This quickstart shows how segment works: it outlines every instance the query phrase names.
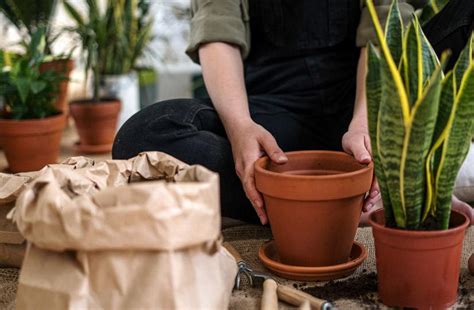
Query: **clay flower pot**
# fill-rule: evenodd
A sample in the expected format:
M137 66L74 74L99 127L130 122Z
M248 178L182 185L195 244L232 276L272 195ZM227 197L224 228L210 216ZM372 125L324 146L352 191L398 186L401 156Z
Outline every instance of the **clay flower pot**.
M59 153L61 136L66 123L66 116L63 114L41 119L19 120L0 119L0 138L9 166L9 170L13 173L39 170L48 164L56 163Z
M427 309L444 309L456 303L460 268L462 247L465 231L469 223L467 216L452 210L451 216L450 229L438 231L419 231L403 230L385 227L383 209L372 213L369 220L372 226L375 242L377 271L378 275L378 293L384 304L391 307L405 307Z
M360 164L351 156L345 153L329 151L300 151L286 153L289 161L283 165L275 165L266 157L260 158L255 165L256 188L263 194L266 208L279 257L282 263L290 265L315 267L322 266L330 266L347 262L350 255L363 204L364 196L371 186L373 171L373 164L366 165Z
M116 131L118 117L121 107L120 101L116 99L101 99L100 103L88 100L74 101L70 103L70 112L75 121L80 140L77 146L77 151L84 153L106 153L111 151Z
M74 61L71 59L58 59L52 61L46 62L40 65L40 72L44 72L50 70L52 70L58 73L63 75L67 79L60 82L59 87L59 92L56 100L54 105L58 111L62 112L67 114L68 111L67 106L67 94L70 74L74 67Z

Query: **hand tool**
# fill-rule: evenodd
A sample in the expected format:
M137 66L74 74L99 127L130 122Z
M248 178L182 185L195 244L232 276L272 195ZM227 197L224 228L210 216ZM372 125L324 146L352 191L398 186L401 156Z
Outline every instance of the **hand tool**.
M236 260L238 268L238 273L235 280L235 289L240 290L241 288L241 279L243 275L246 278L251 286L254 287L257 281L263 281L263 292L261 310L271 310L278 309L278 300L284 301L292 305L304 308L308 306L302 305L306 302L309 303L310 309L319 310L332 310L336 309L332 304L327 301L318 298L289 286L279 284L269 275L253 271L246 263L235 248L229 242L224 242L223 245Z

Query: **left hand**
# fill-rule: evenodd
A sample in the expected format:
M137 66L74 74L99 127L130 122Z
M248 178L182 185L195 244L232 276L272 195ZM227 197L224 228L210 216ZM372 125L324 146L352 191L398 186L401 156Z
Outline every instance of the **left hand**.
M357 161L363 164L367 164L372 161L371 152L370 139L367 128L363 126L359 126L355 128L350 128L344 135L342 139L342 146L344 151L349 154L354 156ZM363 210L365 212L370 211L377 202L381 200L381 196L378 184L376 178L374 177L372 185L368 195L364 203Z

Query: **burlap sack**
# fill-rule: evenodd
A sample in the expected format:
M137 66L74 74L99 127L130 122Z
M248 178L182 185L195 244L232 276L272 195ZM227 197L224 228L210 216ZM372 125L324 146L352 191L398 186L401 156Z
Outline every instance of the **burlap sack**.
M74 158L62 165L53 165L42 170L40 174L27 185L17 200L13 216L20 231L29 243L20 276L16 304L18 309L80 309L91 308L114 309L223 309L227 308L237 269L235 261L220 245L220 225L218 175L198 166L189 166L163 153L144 153L128 161L109 161L96 164L83 158Z

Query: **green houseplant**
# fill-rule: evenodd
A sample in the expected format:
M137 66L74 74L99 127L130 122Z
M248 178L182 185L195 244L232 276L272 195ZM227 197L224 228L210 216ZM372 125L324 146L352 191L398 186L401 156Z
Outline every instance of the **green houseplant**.
M447 307L456 301L462 241L468 222L465 216L451 210L451 198L456 176L468 151L474 125L474 67L472 57L472 43L470 42L461 54L453 70L444 75L443 68L447 55L439 60L425 36L416 15L406 30L401 19L397 1L393 2L388 16L384 34L371 0L366 2L376 30L380 53L370 44L368 48L366 87L370 134L376 173L383 199L384 211L373 213L370 218L375 238L380 297L388 306L413 307Z
M4 106L0 114L0 137L9 165L9 169L14 172L37 170L50 163L54 163L58 158L61 134L65 124L65 115L56 110L54 100L58 93L59 84L65 78L56 72L49 70L41 73L40 66L45 58L45 37L42 28L33 33L25 54L16 56L15 61L11 61L6 57L0 57L0 95L3 99Z
M151 33L153 20L150 16L150 2L146 0L121 0L117 1L107 0L105 4L105 9L101 10L96 0L86 0L87 18L68 1L64 1L65 8L74 21L76 25L68 30L73 32L79 39L85 55L86 70L91 70L93 75L94 102L98 100L99 96L106 97L116 97L122 101L122 110L119 117L119 125L123 124L128 118L139 110L139 86L138 77L135 71L138 59L144 55L152 37Z
M26 40L23 45L27 46L27 42L40 28L44 32L45 38L45 55L43 62L40 66L40 71L44 72L49 70L53 70L66 77L61 82L59 88L59 93L56 99L55 104L56 108L61 111L67 111L66 106L66 100L70 74L74 66L74 63L69 54L53 55L51 46L58 36L57 34L53 34L51 23L53 17L56 11L57 5L57 0L24 0L20 1L10 0L0 0L0 10L9 21L22 33L27 33Z

